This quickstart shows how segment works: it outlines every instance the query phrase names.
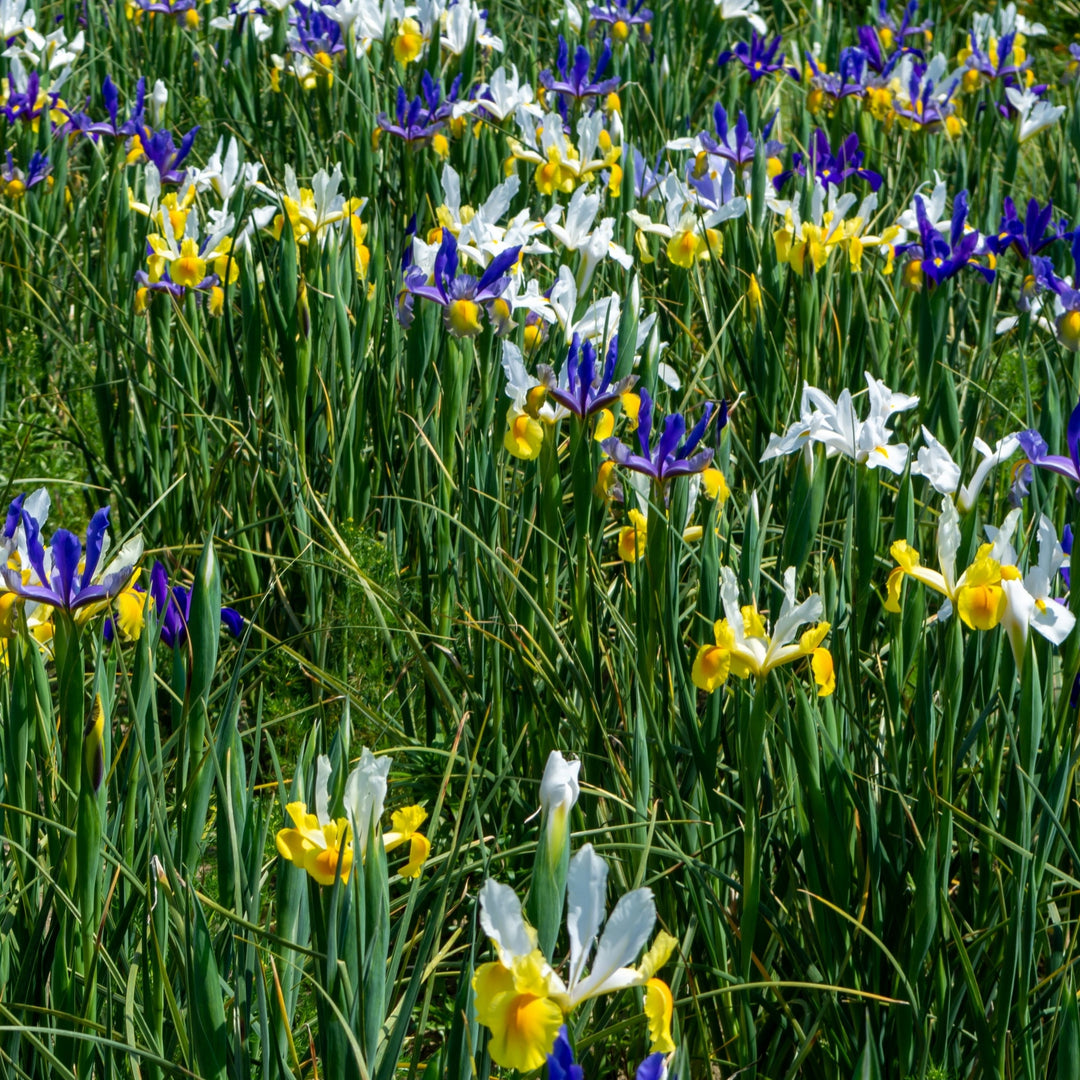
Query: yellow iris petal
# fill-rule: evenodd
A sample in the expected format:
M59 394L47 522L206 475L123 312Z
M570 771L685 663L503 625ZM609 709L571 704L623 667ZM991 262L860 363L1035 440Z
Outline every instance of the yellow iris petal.
M474 976L473 987L476 997L477 1018L491 1033L488 1047L492 1060L497 1064L523 1072L533 1071L543 1065L554 1043L563 1020L563 1012L559 1005L547 995L546 982L541 971L545 961L536 949L531 955L517 960L512 971L497 963L481 965Z
M961 619L970 629L988 630L998 625L1004 615L1006 604L1006 596L1000 585L985 584L981 585L965 586L958 590L956 608Z
M544 436L544 429L540 422L524 413L515 414L512 408L507 415L507 428L504 438L504 448L513 456L522 460L533 460L539 456Z
M835 669L833 659L830 652L827 648L819 647L814 650L811 661L811 666L815 681L818 686L818 696L823 697L831 695L835 690L836 686Z
M671 1035L671 1025L673 1017L674 1005L673 997L669 988L662 980L653 978L646 983L644 1009L647 1018L650 1040L650 1052L672 1053L676 1048Z

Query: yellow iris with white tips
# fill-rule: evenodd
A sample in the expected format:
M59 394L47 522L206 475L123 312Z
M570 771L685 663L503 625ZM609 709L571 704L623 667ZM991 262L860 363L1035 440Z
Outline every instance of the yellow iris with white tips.
M382 812L391 758L377 758L365 748L358 763L346 781L344 798L347 816L334 819L329 815L329 784L331 769L329 757L322 755L317 760L314 813L310 812L306 803L298 800L287 804L286 811L294 826L279 830L275 837L277 850L281 856L304 870L320 885L332 885L339 873L343 883L347 884L356 858L353 839L354 825L361 839L359 860L363 864L368 836L377 828ZM392 816L392 830L382 834L381 843L388 853L408 843L410 854L408 862L399 872L402 877L417 877L430 852L430 841L418 831L428 816L422 807L414 805L395 811Z
M655 904L650 888L638 888L624 895L612 911L602 934L608 866L588 843L571 859L567 879L567 911L578 914L568 925L570 943L568 976L565 982L537 946L537 933L523 918L520 902L512 889L489 878L480 889L480 924L497 951L498 960L478 966L473 979L477 1019L490 1031L488 1047L493 1062L525 1073L543 1066L564 1019L587 999L635 986L645 989L645 1009L653 1051L671 1052L675 1047L671 1032L674 1002L669 987L655 975L675 950L676 939L662 930L636 967L630 965L649 939L656 919Z
M302 868L320 885L333 885L340 864L341 881L347 885L353 864L353 854L349 824L346 818L321 822L316 814L309 813L304 802L294 802L287 805L286 810L295 827L280 830L276 836L276 847L282 857Z
M800 603L795 602L795 569L789 567L784 576L785 595L781 610L770 635L757 609L752 605L739 606L737 578L729 566L721 569L721 598L725 615L714 624L714 643L700 646L693 664L692 677L694 685L708 693L716 692L733 675L741 679L756 678L761 681L775 668L806 658L811 659L811 669L820 696L827 696L835 690L835 671L831 653L822 644L830 629L830 623L819 620L823 612L822 599L815 593ZM798 629L808 621L815 624L800 635Z
M900 613L902 585L905 577L912 577L947 598L938 616L939 620L947 618L954 609L966 626L972 629L988 630L1000 624L1006 610L1006 593L1002 582L1019 574L1015 567L1003 566L993 555L993 544L981 545L972 563L958 576L954 565L961 540L958 513L951 498L945 497L937 531L937 552L940 571L921 565L920 554L905 540L894 541L890 551L897 565L888 578L885 610Z

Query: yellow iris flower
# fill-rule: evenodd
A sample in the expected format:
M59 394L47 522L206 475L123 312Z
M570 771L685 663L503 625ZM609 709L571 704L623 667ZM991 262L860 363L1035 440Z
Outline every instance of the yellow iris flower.
M729 566L721 569L721 599L726 616L714 624L715 643L699 646L692 670L692 680L698 688L711 693L725 684L730 675L743 679L754 677L761 680L777 667L809 657L819 696L827 696L835 690L835 671L831 653L822 644L830 629L830 623L819 620L823 612L822 600L815 593L799 604L795 602L795 568L788 568L784 577L785 597L771 636L754 605L739 606L737 578ZM815 622L811 627L796 638L799 627L808 622Z
M329 815L329 781L331 770L329 758L322 754L317 761L315 812L310 813L305 802L295 801L287 805L286 810L294 825L278 831L275 840L279 855L305 870L319 885L332 885L340 867L341 881L347 885L354 861L353 828L360 837L360 861L364 859L368 834L377 825L382 813L391 758L377 758L365 747L357 765L350 774L345 787L346 817L332 819ZM430 852L430 841L418 831L428 815L423 808L414 805L395 811L392 816L392 830L381 835L384 849L388 852L408 843L411 857L400 873L402 877L417 877Z
M961 540L958 512L951 498L946 497L943 501L937 532L937 553L940 572L921 565L919 553L905 540L895 541L889 550L898 564L888 578L885 610L898 614L901 609L901 591L904 578L909 576L947 597L939 613L939 619L947 618L954 610L970 629L988 630L998 625L1004 616L1007 602L1003 581L1021 576L1014 566L1003 566L994 556L994 546L988 543L980 546L970 566L957 577L955 563Z
M655 922L655 904L650 888L638 888L620 898L597 942L600 926L604 920L607 865L587 843L571 860L567 881L567 910L576 914L567 924L570 944L568 979L564 981L538 949L536 931L525 922L519 901L513 889L489 879L480 889L480 924L498 952L498 960L479 966L473 978L477 1018L490 1031L489 1052L495 1063L524 1072L540 1068L550 1052L564 1018L586 999L634 986L645 987L645 1009L654 1050L672 1051L671 1027L673 1004L670 989L654 975L673 953L676 939L661 931L636 967L629 966L647 941Z

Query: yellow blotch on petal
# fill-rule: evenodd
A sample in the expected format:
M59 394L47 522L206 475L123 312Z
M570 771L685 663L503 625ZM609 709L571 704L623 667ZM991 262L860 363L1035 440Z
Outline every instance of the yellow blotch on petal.
M684 230L671 238L667 245L667 255L672 263L685 269L691 268L694 262L700 255L705 246L705 240L692 230Z
M915 291L922 291L924 277L922 267L922 260L918 259L913 259L906 263L902 272L901 279L903 285Z
M455 337L473 337L479 334L482 328L480 322L480 306L473 300L462 298L451 302L446 309L446 326Z
M517 961L512 971L499 963L485 964L478 968L473 980L478 1021L489 1029L491 1034L488 1045L491 1058L497 1064L523 1072L539 1069L545 1062L563 1021L563 1012L559 1005L547 995L547 985L542 972L545 962L538 949Z
M512 408L507 412L507 428L504 438L504 447L513 457L523 460L533 460L539 456L544 436L544 430L541 423L524 412L518 413Z
M1071 310L1065 312L1057 321L1057 335L1060 343L1071 351L1080 351L1080 311Z
M606 502L611 501L616 481L615 462L609 460L602 463L599 467L597 481L594 487L594 494Z
M175 284L188 288L195 288L206 276L207 267L205 260L200 257L197 244L193 239L188 238L184 240L181 246L180 256L173 261L171 268L171 278Z
M708 693L712 693L725 683L731 672L731 648L734 643L734 634L726 620L721 619L714 626L716 644L700 646L692 668L692 681L696 687Z
M614 414L608 409L604 409L597 415L593 435L594 441L600 442L612 435L614 430Z
M414 19L410 17L403 19L393 43L393 49L394 55L398 62L404 65L416 59L422 50L424 42L419 23Z
M722 471L712 467L708 467L700 474L707 494L710 498L718 499L722 505L730 495L730 490Z

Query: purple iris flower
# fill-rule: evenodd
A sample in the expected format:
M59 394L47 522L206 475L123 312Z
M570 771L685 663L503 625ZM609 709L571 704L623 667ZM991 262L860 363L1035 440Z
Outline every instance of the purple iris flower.
M639 1065L635 1074L635 1080L663 1080L666 1068L666 1057L663 1052L657 1051L647 1056Z
M396 107L396 123L392 122L386 113L380 113L376 121L379 128L401 138L409 144L425 143L440 129L451 114L459 92L461 76L457 76L444 102L441 87L433 80L428 72L424 72L421 82L421 93L410 102L403 87L398 88Z
M175 145L172 134L167 129L156 132L143 124L135 133L134 137L138 138L144 155L158 169L162 183L182 184L187 171L179 168L189 153L200 126L195 126L182 137L179 147Z
M625 159L629 160L635 196L638 200L655 198L663 182L671 170L663 161L663 150L659 150L652 166L636 147L631 146Z
M584 1080L584 1072L582 1067L576 1063L571 1045L568 1039L566 1026L562 1025L557 1036L553 1047L547 1058L547 1074L548 1080Z
M840 64L842 68L844 55L848 51L861 53L861 61L874 75L880 78L887 76L905 53L910 53L922 59L923 53L919 50L904 46L898 41L894 42L891 50L886 51L882 46L879 33L874 27L864 25L857 28L859 43L842 51Z
M928 19L919 24L914 23L918 8L918 0L912 0L906 5L901 24L898 26L893 16L889 13L886 0L879 0L878 6L875 18L879 28L887 30L892 36L895 45L899 45L905 37L928 32L934 27L934 20Z
M187 639L187 627L190 619L191 591L184 586L176 585L169 589L167 572L163 564L156 560L151 573L151 580L149 593L155 610L163 612L160 635L160 640L170 648L182 647ZM222 607L220 612L221 622L235 639L243 632L244 621L242 616L232 607ZM104 639L110 643L116 635L113 619L108 618L104 625ZM143 589L135 585L135 591L142 593Z
M612 57L610 41L606 40L590 77L592 58L588 49L582 45L576 47L573 67L568 70L569 48L564 38L560 33L556 65L560 77L556 79L551 69L540 71L539 80L543 88L550 93L557 93L581 103L589 98L607 94L618 89L620 81L618 76L603 79Z
M733 166L742 167L750 165L754 159L756 144L754 137L750 132L748 121L744 112L740 110L734 129L729 128L727 113L723 106L717 102L714 108L714 121L718 142L704 136L702 141L708 151L731 162Z
M0 110L13 125L17 120L32 121L40 117L43 112L48 112L55 108L59 95L55 93L47 95L45 102L39 105L38 100L40 96L40 77L36 71L32 71L27 78L26 90L20 92L15 88L10 89L6 101Z
M519 246L507 250L494 257L479 280L470 274L459 271L456 239L449 229L444 229L442 241L434 262L432 283L428 285L426 276L421 268L413 266L405 274L404 289L413 296L431 300L444 308L444 320L448 330L456 336L473 336L480 332L479 309L483 306L490 307L502 294L510 283L510 270L517 261L521 250Z
M134 0L135 5L142 11L174 16L178 22L182 20L188 11L197 11L199 0L158 0Z
M91 604L109 601L121 592L134 572L134 563L141 552L141 542L137 545L132 557L115 559L108 572L95 582L109 520L109 508L104 506L94 514L87 528L85 540L85 556L80 538L66 529L57 529L52 536L47 553L41 541L39 522L25 509L20 510L30 566L37 578L37 584L24 584L22 570L3 565L0 570L7 588L21 598L53 607L72 613Z
M1018 440L1027 460L1026 464L1054 472L1072 481L1074 497L1080 498L1080 404L1071 412L1066 431L1067 456L1048 453L1048 444L1037 430L1031 429L1017 433Z
M303 8L298 5L293 9L297 13L292 28L289 44L294 51L312 57L321 52L330 55L346 50L341 30L341 24L331 19L319 8L314 6Z
M809 156L797 151L793 155L793 171L805 177L807 172L807 157L814 175L825 186L831 185L838 186L853 175L867 181L873 191L878 191L883 181L881 173L861 167L864 154L859 148L859 137L853 131L843 141L834 155L827 134L819 127L813 134ZM792 171L785 171L776 177L773 182L778 190Z
M1062 532L1061 543L1062 551L1070 558L1060 567L1060 572L1067 588L1071 588L1070 566L1074 537L1071 525L1066 524Z
M135 99L129 118L121 123L119 116L119 91L107 73L102 84L102 97L109 116L109 121L95 121L85 113L74 113L68 110L63 110L69 119L62 127L62 133L81 133L95 140L100 135L127 136L142 132L144 121L146 82L145 77L140 77L136 85Z
M1052 202L1048 202L1045 208L1041 208L1035 198L1029 200L1026 217L1020 218L1013 201L1008 195L1004 200L1004 209L998 233L987 237L987 246L997 255L1012 246L1025 261L1056 241L1070 236L1066 219L1060 219L1056 225L1052 224L1053 208Z
M974 72L988 80L1000 78L1008 85L1017 85L1017 77L1032 63L1028 57L1022 63L1016 63L1014 45L1016 35L1015 31L1003 35L997 44L997 63L992 59L988 51L980 49L974 30L969 33L970 54L965 60L962 66L965 75Z
M20 182L23 187L23 191L27 190L46 180L51 171L52 167L46 155L39 151L35 151L30 158L25 172L14 165L12 155L9 149L6 153L6 164L0 171L0 179L5 184Z
M976 230L966 228L968 205L967 191L963 191L955 197L949 239L945 238L930 222L922 195L915 195L915 204L920 236L920 240L911 244L897 245L896 254L913 253L921 262L922 275L936 285L954 276L967 266L976 270L989 282L993 282L996 272L992 267L980 261L982 238Z
M566 366L566 385L560 386L553 370L545 364L538 367L538 379L547 386L548 394L561 405L581 419L599 412L617 400L619 396L636 382L636 375L630 375L612 384L618 350L618 335L612 336L603 369L597 370L597 351L591 341L582 342L579 335L575 333L568 351Z
M782 71L797 81L801 78L798 69L784 64L785 54L781 52L776 56L782 40L779 35L770 42L765 36L759 36L755 30L751 29L751 43L738 42L732 50L726 50L720 54L717 62L719 66L724 66L733 59L740 61L749 74L752 84L766 75Z
M667 417L655 451L650 446L653 422L653 402L647 390L641 389L637 434L641 453L637 454L614 436L604 439L601 445L610 458L620 465L650 477L660 485L677 476L700 473L708 466L714 455L713 449L709 448L695 452L707 429L714 407L711 402L706 404L703 416L687 436L685 417L677 412Z
M959 78L954 78L946 87L943 95L936 91L936 85L932 79L926 78L927 64L914 64L912 70L908 91L911 107L904 107L894 102L893 108L896 114L925 129L935 129L941 126L955 110L950 101L960 82Z
M842 51L837 71L829 72L820 67L812 53L806 52L807 64L810 70L809 79L810 86L821 93L830 105L847 96L863 97L866 93L869 68L865 54L859 48L850 47ZM812 111L819 111L821 105L813 104Z
M653 11L643 6L645 0L638 0L633 6L614 0L604 0L604 3L591 6L589 15L592 22L605 24L611 27L613 35L619 40L625 40L632 26L637 26L644 40L648 40L649 34L648 28L653 18Z

